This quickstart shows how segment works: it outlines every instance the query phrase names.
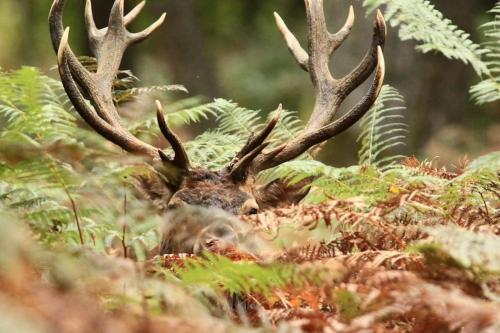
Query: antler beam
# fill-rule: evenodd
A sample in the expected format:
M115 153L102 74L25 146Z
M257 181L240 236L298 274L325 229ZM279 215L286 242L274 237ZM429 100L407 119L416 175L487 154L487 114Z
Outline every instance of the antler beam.
M230 172L232 179L238 182L246 179L249 173L251 167L254 160L269 144L265 142L272 132L278 123L283 109L281 104L280 104L273 117L269 123L256 135L252 133L245 146L240 151L226 169Z
M159 127L162 133L166 140L170 143L175 154L174 158L171 162L180 169L187 170L190 168L190 163L189 158L178 136L169 128L163 112L163 107L160 101L156 101L157 111L157 119ZM165 160L165 158L162 154L162 160Z
M314 108L304 131L299 136L288 143L257 156L253 162L251 168L252 173L256 174L263 170L271 168L298 157L314 146L321 143L346 130L363 117L379 96L383 84L385 73L385 65L383 51L386 38L386 25L380 10L377 13L371 46L361 62L351 73L342 78L335 78L330 69L330 59L334 53L348 37L355 20L353 6L350 7L348 17L343 27L335 34L331 34L327 29L324 11L323 0L305 0L309 34L308 52L307 53L279 15L275 13L276 23L287 44L289 49L301 67L308 71L315 90L316 100ZM335 121L335 116L346 97L368 79L375 72L373 82L368 92L361 101L342 117Z
M124 53L130 45L141 42L148 37L164 22L166 14L164 14L148 28L138 33L131 33L126 28L140 13L145 4L144 0L128 14L124 16L124 0L116 0L111 10L108 27L98 29L93 17L91 0L87 0L85 12L85 19L91 50L97 61L97 69L95 73L88 71L80 62L71 49L68 42L69 34L69 28L64 31L63 18L64 0L54 0L49 16L49 20L52 42L58 54L59 70L65 90L80 115L91 127L108 140L119 146L127 152L148 156L155 160L161 159L166 163L185 170L189 169L189 161L180 141L168 127L164 119L161 105L157 105L158 111L157 115L160 127L165 137L173 147L175 154L175 159L166 161L160 153L160 149L142 141L135 137L121 124L120 117L113 100L112 90ZM87 96L93 108L88 105L83 95Z

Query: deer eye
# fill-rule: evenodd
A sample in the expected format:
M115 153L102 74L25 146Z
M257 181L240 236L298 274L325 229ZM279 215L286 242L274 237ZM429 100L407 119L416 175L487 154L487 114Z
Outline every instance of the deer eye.
M258 213L259 211L259 207L257 203L254 199L248 199L243 205L240 213L243 215L254 215Z

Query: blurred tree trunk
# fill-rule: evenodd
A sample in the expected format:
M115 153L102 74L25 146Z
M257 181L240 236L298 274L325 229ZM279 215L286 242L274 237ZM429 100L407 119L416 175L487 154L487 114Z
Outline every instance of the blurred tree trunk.
M473 70L459 61L449 60L440 54L436 55L431 54L420 55L416 54L405 59L403 68L397 68L401 81L411 81L400 85L412 89L404 93L413 95L407 97L412 132L412 139L410 144L411 152L418 148L423 148L425 144L442 126L453 123L463 123L468 115L474 108L467 90L478 77ZM478 22L472 18L479 17L494 6L496 0L486 0L478 2L467 0L434 0L433 2L442 13L461 29L471 33L477 31ZM480 41L481 36L472 36L473 40ZM412 78L419 78L413 81Z
M168 1L163 4L156 4L154 11L156 13L163 11L167 11L167 23L168 27L163 30L165 34L162 45L163 49L162 53L165 55L170 66L173 76L173 82L185 85L192 95L204 95L210 97L215 97L219 96L219 91L215 66L213 59L205 44L204 36L198 20L196 16L195 8L193 0L184 0L180 1Z
M19 46L21 50L23 59L26 64L36 64L36 59L35 50L34 46L36 45L35 35L32 31L31 33L25 33L23 37ZM19 8L23 10L22 16L24 22L36 22L37 20L35 8L35 5L32 4L32 0L18 0L20 4ZM28 26L27 29L35 29L39 27L33 26Z

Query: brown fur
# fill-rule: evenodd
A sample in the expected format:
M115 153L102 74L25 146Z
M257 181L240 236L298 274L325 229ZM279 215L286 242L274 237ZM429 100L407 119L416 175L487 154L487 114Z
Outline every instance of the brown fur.
M308 183L304 181L294 186L288 186L284 181L275 181L265 185L258 185L253 177L241 182L235 182L225 170L219 171L212 171L202 168L198 168L190 171L185 177L177 189L173 189L157 175L152 175L148 177L143 176L139 178L138 188L163 211L169 210L189 205L193 205L208 208L217 208L235 215L249 215L254 214L261 210L286 205L296 204L306 196L309 191L301 189Z
M209 209L195 206L186 206L181 208L171 210L164 216L161 233L162 235L162 241L158 250L160 255L181 253L201 255L203 252L210 251L216 248L220 250L231 248L256 255L259 254L267 248L265 243L258 236L250 225L241 221L236 217L222 210L214 208Z

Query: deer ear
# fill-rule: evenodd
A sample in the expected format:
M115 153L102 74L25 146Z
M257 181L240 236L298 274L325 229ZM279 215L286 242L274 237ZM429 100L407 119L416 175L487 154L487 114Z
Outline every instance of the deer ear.
M135 180L134 184L137 190L144 196L149 199L162 211L166 210L169 203L175 191L165 182L161 176L152 172L145 175L135 176Z
M313 180L311 177L291 186L287 182L283 180L277 180L261 186L257 189L256 198L257 201L261 210L278 207L288 206L299 203L308 194L310 190L308 186Z

